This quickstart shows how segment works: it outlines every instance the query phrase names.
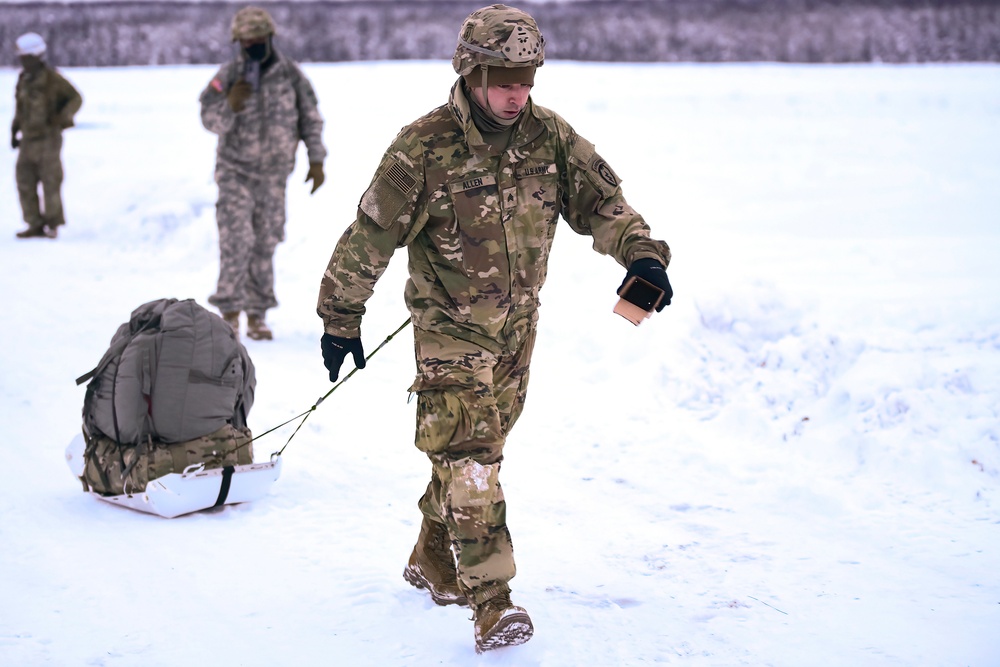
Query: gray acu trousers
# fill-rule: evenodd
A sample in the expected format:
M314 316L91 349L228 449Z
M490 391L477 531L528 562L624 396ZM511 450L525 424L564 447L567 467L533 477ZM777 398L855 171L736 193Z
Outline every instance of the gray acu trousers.
M220 259L220 270L216 292L207 300L224 313L242 311L255 315L263 315L266 310L277 306L274 287L274 253L278 244L284 240L286 176L251 176L220 166L214 172L219 192L216 215L219 235Z

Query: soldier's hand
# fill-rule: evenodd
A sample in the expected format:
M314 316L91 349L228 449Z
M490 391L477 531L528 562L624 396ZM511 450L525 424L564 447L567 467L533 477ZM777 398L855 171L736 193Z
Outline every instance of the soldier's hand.
M642 258L633 261L629 267L625 279L619 289L619 293L631 277L636 276L652 284L664 292L664 296L655 309L659 313L665 306L670 305L673 293L665 268L659 260L651 258Z
M234 84L227 94L227 100L230 107L234 112L238 113L242 111L245 106L246 102L253 93L253 87L246 81L241 79Z
M360 338L346 338L324 333L321 339L321 347L325 366L329 372L330 381L335 382L338 378L341 367L348 353L352 353L355 365L359 370L365 368L366 362L363 348Z
M310 163L309 170L305 180L306 184L312 179L313 185L310 194L315 193L324 182L325 180L322 163Z
M17 137L17 131L12 129L11 136L11 145L12 149L16 149L20 146L20 141Z

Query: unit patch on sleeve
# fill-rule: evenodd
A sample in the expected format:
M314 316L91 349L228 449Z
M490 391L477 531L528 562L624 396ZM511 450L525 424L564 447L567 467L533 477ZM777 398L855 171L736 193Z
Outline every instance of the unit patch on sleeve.
M617 187L619 184L619 180L617 176L608 164L602 159L595 160L594 168L603 180L613 187Z

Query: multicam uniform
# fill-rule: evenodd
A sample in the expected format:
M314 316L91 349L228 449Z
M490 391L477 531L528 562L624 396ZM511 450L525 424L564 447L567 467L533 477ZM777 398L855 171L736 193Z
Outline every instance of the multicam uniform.
M459 582L475 605L505 589L515 570L498 475L504 442L524 404L539 298L557 220L561 214L575 232L592 236L594 249L625 265L647 256L668 265L671 252L665 243L650 239L648 226L623 198L617 176L589 143L556 114L529 101L505 151L492 150L472 120L468 100L461 78L452 89L450 101L402 130L384 156L374 180L360 202L357 218L341 237L322 280L318 309L327 333L347 338L358 338L365 305L396 247L408 247L410 274L404 293L413 320L418 373L410 389L418 394L416 445L432 459L433 477L419 505L427 518L447 525L457 552Z
M73 117L82 105L82 97L70 83L51 67L45 66L35 74L22 71L16 85L15 96L16 102L12 130L15 134L20 131L21 139L16 167L16 181L24 219L31 231L39 230L43 227L55 228L65 223L60 190L63 179L63 167L61 162L62 130L74 126ZM42 184L45 206L40 207L37 187Z
M296 63L274 50L273 61L262 68L258 89L239 113L233 111L227 102L227 92L243 76L246 60L243 54L221 68L200 96L202 122L205 128L219 136L215 177L219 190L217 214L220 242L220 273L216 293L207 299L222 312L243 311L258 315L275 306L273 255L278 243L284 240L286 182L294 167L295 152L300 139L305 143L310 163L322 163L327 153L322 141L323 121L312 86Z

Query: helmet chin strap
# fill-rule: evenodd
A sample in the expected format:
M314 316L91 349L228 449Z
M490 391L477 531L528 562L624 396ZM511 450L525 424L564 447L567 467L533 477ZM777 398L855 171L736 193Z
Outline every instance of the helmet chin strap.
M483 99L485 103L484 108L494 121L504 126L510 126L516 123L520 117L520 113L516 116L510 119L502 117L492 110L488 95L488 66L484 64L480 65L481 75L481 87Z

